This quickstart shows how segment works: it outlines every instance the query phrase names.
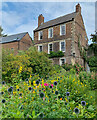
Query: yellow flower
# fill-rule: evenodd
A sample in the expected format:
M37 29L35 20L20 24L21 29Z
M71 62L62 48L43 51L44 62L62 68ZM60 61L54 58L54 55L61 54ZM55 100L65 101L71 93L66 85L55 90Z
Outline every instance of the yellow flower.
M49 99L48 102L50 102Z
M67 98L65 98L66 102L68 102Z
M30 74L30 79L32 77Z
M29 79L29 83L31 86L31 81Z
M62 82L62 80L59 81Z
M92 95L91 98L93 98Z
M85 84L85 86L86 86L86 85Z
M19 73L21 73L22 69L22 65L19 69Z
M32 92L35 93L35 91Z
M34 100L34 97L32 97L32 100Z
M36 87L39 88L39 86Z
M13 92L13 94L16 94L16 92Z
M82 83L81 84L82 86Z
M55 111L55 110L56 109L52 110Z
M18 87L20 86L16 85L16 89L20 88Z

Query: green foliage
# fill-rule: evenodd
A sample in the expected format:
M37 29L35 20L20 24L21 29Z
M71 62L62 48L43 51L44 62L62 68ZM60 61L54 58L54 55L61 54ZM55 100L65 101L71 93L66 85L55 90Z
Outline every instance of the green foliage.
M63 57L64 55L65 54L61 51L56 51L58 52L51 51L49 55L48 53L49 58L59 57Z
M89 45L88 49L88 53L91 54L93 52L95 57L96 55L97 57L97 44L95 43L93 43Z
M40 117L47 118L89 118L93 118L96 116L97 110L96 112L95 101L95 91L91 91L90 84L89 86L88 78L89 76L84 73L80 73L82 77L81 82L80 79L80 75L77 75L68 71L60 71L56 73L52 75L52 77L47 80L42 79L37 75L35 75L29 78L29 80L24 82L22 81L15 86L14 84L13 87L13 92L11 93L8 92L8 88L13 85L11 84L4 84L1 90L5 94L1 95L3 100L4 98L6 101L6 102L1 104L2 109L1 116L2 114L1 118L42 118ZM77 108L80 110L79 115L75 114L74 109ZM81 105L81 101L85 101L87 105L83 106ZM40 95L41 92L45 94L44 98L41 98ZM39 85L36 84L36 80L40 79ZM91 77L95 77L94 73L91 73ZM57 96L55 93L56 89L59 93ZM70 93L70 96L66 96L67 91L68 92ZM57 86L54 85L54 82L57 81ZM29 92L29 87L34 88L30 91ZM48 86L52 85L53 87L51 88ZM20 93L22 93L22 96L20 96ZM19 91L16 90L19 89Z
M38 52L34 47L30 47L32 48L28 48L30 49L24 52L25 51L19 51L19 55L18 53L15 57L14 54L6 51L3 51L2 60L2 79L8 82L11 82L14 77L15 82L18 82L20 78L21 79L24 80L32 74L34 73L38 74L42 77L45 77L49 73L53 74L53 66L51 62L45 54L46 53L40 52ZM19 76L17 76L18 71L19 72L20 66L22 70L21 71L19 74Z
M82 66L77 62L76 62L73 67L76 71L76 73L81 73L79 72L84 71L84 67Z
M71 69L72 69L73 66L71 64L67 64L67 63L62 66L66 71L67 71Z
M88 60L88 63L90 67L90 70L93 71L97 72L97 56L92 56L94 57L90 57Z
M80 52L80 54L85 61L87 61L87 52L86 54L87 49L84 47L83 49L80 43L80 40L78 35L78 45Z
M88 85L89 87L90 85L91 90L96 89L97 85L96 87L96 79L97 79L95 75L95 74L90 75L92 74L90 73L88 73L84 71L83 71L79 73L79 78L81 82Z
M91 38L92 42L95 42L96 44L97 40L97 32L94 33L96 34L91 34Z
M2 34L3 30L1 26L0 27L0 37L6 37L7 35Z

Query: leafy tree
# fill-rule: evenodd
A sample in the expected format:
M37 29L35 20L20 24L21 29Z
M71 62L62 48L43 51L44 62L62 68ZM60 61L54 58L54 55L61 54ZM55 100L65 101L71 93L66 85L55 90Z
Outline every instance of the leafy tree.
M0 37L5 37L8 36L3 34L2 35L3 29L0 25Z
M96 71L97 73L97 32L94 33L96 34L91 34L92 45L91 43L88 48L88 53L91 55L88 55L92 57L89 57L88 62L88 63L90 67L91 72L92 71Z

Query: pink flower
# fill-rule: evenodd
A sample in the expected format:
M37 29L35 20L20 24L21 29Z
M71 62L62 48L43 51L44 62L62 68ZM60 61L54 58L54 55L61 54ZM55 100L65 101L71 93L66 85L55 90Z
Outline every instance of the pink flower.
M21 98L23 97L18 97Z
M45 96L43 99L44 102L45 98Z
M42 83L41 86L43 86Z
M44 83L44 86L48 86L50 84Z
M53 87L53 84L50 85Z
M45 91L45 89L42 90Z

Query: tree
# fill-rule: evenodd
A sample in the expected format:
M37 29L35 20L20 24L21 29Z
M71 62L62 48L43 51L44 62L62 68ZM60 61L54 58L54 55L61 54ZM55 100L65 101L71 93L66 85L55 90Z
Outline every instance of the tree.
M94 33L96 34L91 34L91 38L90 41L91 39L93 43L90 44L88 48L89 51L93 52L94 56L97 56L97 32Z
M90 65L90 70L93 71L97 72L97 32L94 33L96 34L91 34L91 39L89 39L93 41L92 42L89 46L88 49L89 56L88 61L89 67Z
M7 35L2 34L3 30L1 26L0 27L0 37L6 37Z

